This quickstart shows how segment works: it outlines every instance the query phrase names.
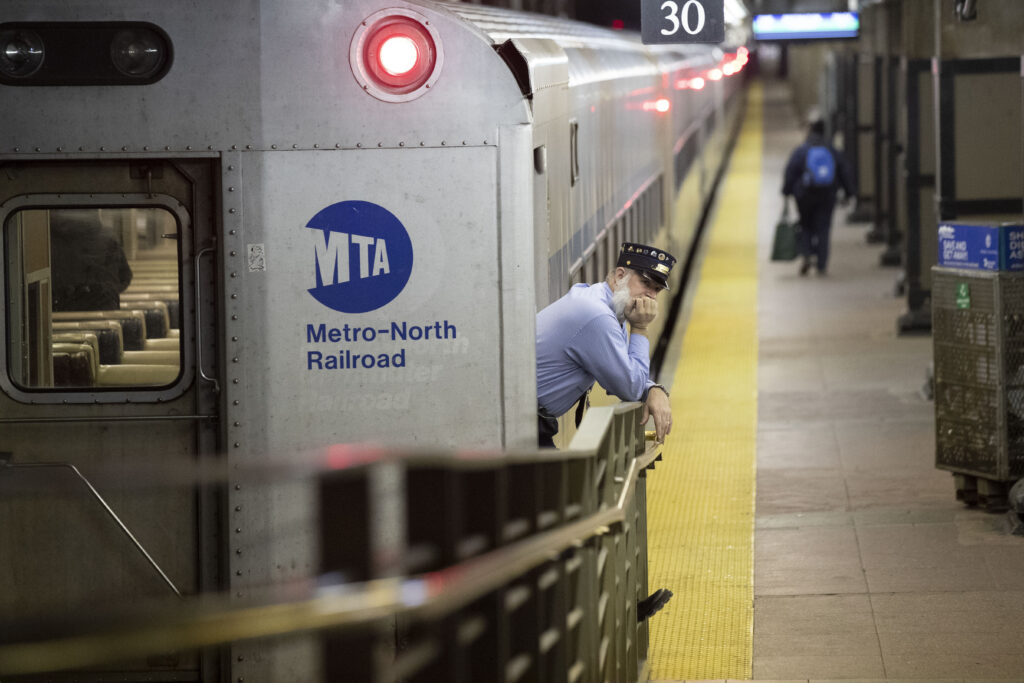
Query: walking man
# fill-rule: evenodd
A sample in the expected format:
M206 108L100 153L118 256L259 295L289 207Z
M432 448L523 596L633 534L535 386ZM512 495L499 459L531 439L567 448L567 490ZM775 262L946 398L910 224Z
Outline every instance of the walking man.
M802 257L800 275L805 276L811 268L813 256L818 274L826 275L828 265L832 216L837 200L838 189L844 191L843 204L856 194L851 178L851 173L844 158L825 138L825 123L818 117L810 122L807 138L792 153L785 168L782 195L795 197L801 227L800 246Z

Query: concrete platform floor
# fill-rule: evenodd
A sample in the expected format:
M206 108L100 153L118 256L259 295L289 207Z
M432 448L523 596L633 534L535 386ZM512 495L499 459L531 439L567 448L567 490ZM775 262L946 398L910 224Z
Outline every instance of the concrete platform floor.
M770 263L772 230L781 210L781 172L788 153L804 136L784 85L765 83L765 140L759 226L759 407L756 510L753 678L758 681L932 681L939 683L1024 680L1024 538L1006 534L1003 515L970 508L955 500L952 474L934 469L934 405L923 393L932 352L930 335L897 336L897 318L906 311L906 299L894 296L899 269L879 265L883 247L865 242L870 224L849 224L840 208L834 220L832 259L827 276L798 276L798 263Z

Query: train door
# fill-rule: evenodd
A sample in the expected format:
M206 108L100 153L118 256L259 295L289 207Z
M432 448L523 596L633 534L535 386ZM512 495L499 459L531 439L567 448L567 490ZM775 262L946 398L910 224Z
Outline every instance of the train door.
M189 475L197 461L217 457L219 428L217 390L216 277L213 258L218 167L213 158L201 159L0 162L0 273L5 299L0 324L0 523L0 582L17 590L0 591L0 614L12 622L84 612L90 606L170 600L221 586L217 492L200 487ZM218 680L217 665L192 654L171 654L126 664L116 673L90 672L89 680L128 680L130 671L149 680Z

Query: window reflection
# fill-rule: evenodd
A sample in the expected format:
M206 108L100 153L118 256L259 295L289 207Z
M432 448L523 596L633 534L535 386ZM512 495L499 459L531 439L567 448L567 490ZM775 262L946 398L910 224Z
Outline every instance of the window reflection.
M58 388L160 387L175 382L181 370L178 249L176 220L169 211L159 208L54 208L21 210L11 215L5 226L9 347L8 367L12 382L25 389Z

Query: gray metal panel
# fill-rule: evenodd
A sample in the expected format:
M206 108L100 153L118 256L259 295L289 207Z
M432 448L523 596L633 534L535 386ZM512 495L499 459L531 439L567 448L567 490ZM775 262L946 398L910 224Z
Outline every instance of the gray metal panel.
M535 338L535 287L531 284L536 282L535 255L537 247L533 230L533 182L531 166L519 161L531 156L532 132L529 126L504 127L498 136L501 149L500 164L499 211L501 218L500 237L503 372L504 448L530 450L536 447L536 355L534 345L528 342Z
M198 22L178 4L149 0L130 5L116 0L81 3L41 3L21 0L5 3L3 21L149 21L166 30L173 42L180 41L172 67L166 78L150 86L29 88L1 86L6 121L0 133L0 152L10 152L17 146L25 153L39 146L43 151L72 150L98 151L101 146L107 151L141 151L143 147L202 150L211 145L219 147L256 142L261 130L259 59L259 2L248 0L218 3L218 14ZM88 110L88 121L82 121L76 114ZM202 50L186 49L185 45L203 45Z
M1021 78L1018 72L981 74L958 74L955 78L955 99L953 115L955 148L952 152L956 161L955 177L956 199L969 199L1019 197L1021 193L1022 166L1021 161Z
M247 350L260 364L246 368L248 423L266 432L254 440L276 454L338 442L373 441L396 445L501 447L501 345L499 325L501 275L497 207L498 147L270 153L246 157L243 176L261 190L244 196L245 243L265 245L265 270L242 273ZM381 308L364 313L339 313L318 302L308 291L316 286L315 238L318 231L304 227L321 209L346 200L369 201L387 209L403 224L412 242L414 260L411 277L397 298ZM351 354L388 354L390 365L401 352L404 366L364 368L320 369L310 353L321 353L323 361L347 353L345 364L351 363ZM309 326L317 328L373 331L337 343L309 341ZM430 338L402 340L391 335L392 325L432 329ZM524 328L529 320L507 320L503 323ZM441 414L432 407L444 404Z

